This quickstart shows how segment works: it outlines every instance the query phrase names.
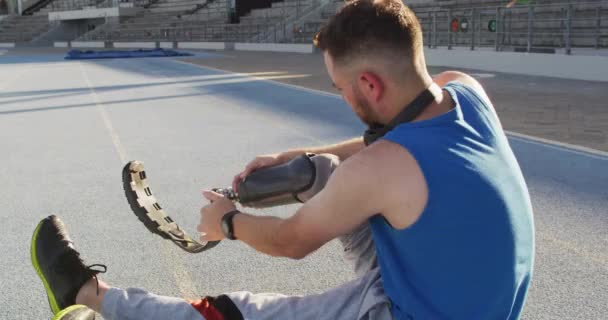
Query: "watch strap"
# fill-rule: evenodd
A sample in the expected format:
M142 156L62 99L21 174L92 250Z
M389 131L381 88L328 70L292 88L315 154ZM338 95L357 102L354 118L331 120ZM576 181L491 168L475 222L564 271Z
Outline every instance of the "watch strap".
M222 224L226 225L228 230L222 229L226 238L231 240L235 240L237 239L234 234L234 232L233 217L237 214L242 213L238 210L233 210L223 215L222 220Z

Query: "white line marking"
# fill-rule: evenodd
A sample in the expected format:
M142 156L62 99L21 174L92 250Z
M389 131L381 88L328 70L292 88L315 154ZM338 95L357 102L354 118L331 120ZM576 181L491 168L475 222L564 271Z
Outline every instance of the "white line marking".
M318 90L305 88L306 87L295 86L287 84L272 80L269 80L277 77L263 77L253 76L253 74L259 74L257 73L240 73L232 72L220 69L210 68L204 67L194 64L178 60L172 60L172 61L184 64L190 66L194 65L202 69L209 69L226 74L234 74L239 76L243 78L248 78L263 82L270 82L271 84L284 86L301 91L305 91L311 93L324 95L329 97L342 99L342 97L333 94ZM327 141L321 140L313 136L305 134L297 130L295 130L289 126L283 125L282 121L278 121L274 123L276 126L291 132L295 135L308 139L316 143L325 144L329 142ZM241 78L239 82L244 82Z
M167 268L169 268L182 297L186 298L190 297L193 298L197 297L192 278L187 270L182 265L177 262L177 255L173 252L177 249L165 241L164 240L161 246L163 254L166 256L165 262L168 264ZM109 116L105 109L103 104L99 98L83 66L80 62L79 67L97 107L98 111L102 118L105 126L112 140L115 149L119 156L121 162L125 164L129 161L127 155L126 151L116 131L113 126Z
M109 117L92 85L90 80L84 69L82 63L79 63L78 65L93 98L97 107L97 109L112 140L114 146L119 156L121 163L126 164L128 161L127 153L122 144L119 137L114 128Z
M608 153L603 151L577 145L565 143L553 140L535 137L505 130L506 134L511 137L526 140L529 142L540 145L544 145L563 151L588 156L608 157ZM315 89L312 89L262 78L252 77L263 81L267 81L280 86L288 87L293 89L335 98L342 100L340 95ZM202 69L207 69L225 73L231 73L243 76L250 76L245 73L241 73L205 66L203 66L185 61L173 60L177 62L196 66Z
M495 74L485 73L473 73L470 75L476 78L482 79L493 78L497 76Z
M185 299L193 299L200 298L201 294L196 292L196 290L193 285L193 278L184 266L177 261L181 258L178 255L178 249L171 243L167 241L162 241L161 247L162 253L166 256L166 260L168 265L167 268L170 269L172 275L178 288L180 296Z
M495 74L487 73L469 73L469 75L475 78L482 79L493 78L497 76ZM430 75L434 78L440 74L432 74L434 75Z
M177 60L172 60L172 61L197 67L203 69L213 70L218 72L230 74L234 74L245 77L250 77L256 79L260 81L266 81L271 83L277 85L294 89L301 91L317 94L330 97L335 98L342 100L342 98L340 95L324 91L304 87L280 82L267 79L260 77L253 76L247 73L234 72L226 70L205 66L203 66L185 61Z
M608 160L608 152L603 151L577 145L560 142L546 139L509 131L506 131L507 134L516 140L522 140L529 143L540 145L559 150L576 154L590 157L595 158L602 160Z

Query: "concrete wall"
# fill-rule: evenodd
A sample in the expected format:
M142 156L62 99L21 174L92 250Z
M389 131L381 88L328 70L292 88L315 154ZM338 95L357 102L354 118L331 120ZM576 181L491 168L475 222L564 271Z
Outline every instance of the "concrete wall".
M170 49L174 48L174 42L159 42L159 48Z
M54 26L50 30L36 39L32 44L42 46L47 44L51 44L55 41L70 41L75 39L84 34L88 31L90 26L98 26L104 23L104 19L100 18L98 19L76 20L72 20L54 21L50 23Z
M197 49L218 50L222 50L226 49L225 43L223 42L180 42L177 44L177 48L182 49Z
M313 53L313 46L310 44L294 44L272 43L235 43L235 50L248 51L262 51L281 52L304 53Z
M498 52L487 50L479 50L473 51L465 49L457 49L449 50L442 48L425 50L426 57L428 66L438 66L473 69L498 72L539 76L544 76L570 79L594 81L608 81L608 56L594 56L551 54L535 54L508 52Z
M69 11L53 12L49 13L49 21L60 20L67 20L90 19L116 17L128 16L132 16L136 14L142 10L141 8L132 8L114 7L109 8L99 8L80 10Z
M105 43L102 41L74 41L70 44L75 48L103 48L105 47Z
M156 48L156 42L114 42L113 44L114 48L129 48L133 49L138 48Z
M7 10L8 10L8 14L19 14L18 9L18 5L17 0L6 0Z
M69 46L69 42L54 42L53 46L56 48L68 48Z

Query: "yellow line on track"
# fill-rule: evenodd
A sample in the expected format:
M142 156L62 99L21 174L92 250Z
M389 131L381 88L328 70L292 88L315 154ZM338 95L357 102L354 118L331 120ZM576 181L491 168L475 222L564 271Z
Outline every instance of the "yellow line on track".
M165 260L170 270L182 297L187 298L193 298L201 296L201 293L197 294L193 284L192 277L183 265L178 263L179 258L174 251L179 250L172 245L163 240L161 252L166 258ZM127 155L126 151L117 133L112 124L111 119L104 107L89 78L82 63L79 63L79 67L96 105L99 113L112 140L115 150L119 156L121 163L125 164L129 161Z

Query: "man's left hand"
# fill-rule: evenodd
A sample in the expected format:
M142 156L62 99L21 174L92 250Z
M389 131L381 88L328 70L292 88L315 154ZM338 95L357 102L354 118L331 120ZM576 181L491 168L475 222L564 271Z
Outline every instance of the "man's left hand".
M221 221L224 215L229 212L236 209L236 207L233 202L221 195L212 191L203 191L203 196L211 202L200 210L200 220L197 229L200 232L200 241L217 241L225 238L221 228Z

